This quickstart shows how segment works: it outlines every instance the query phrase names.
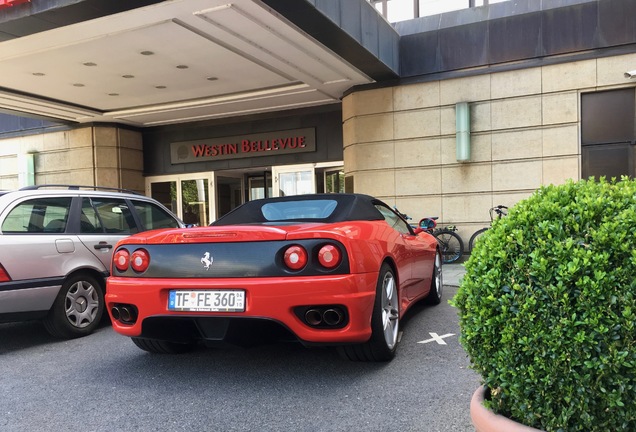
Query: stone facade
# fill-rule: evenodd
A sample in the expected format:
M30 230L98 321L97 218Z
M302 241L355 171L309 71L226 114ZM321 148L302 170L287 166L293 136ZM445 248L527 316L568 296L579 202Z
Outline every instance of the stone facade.
M353 177L354 192L375 195L416 219L427 216L439 216L442 224L455 224L466 242L473 232L489 223L488 208L500 204L510 206L529 195L541 185L558 184L568 180L581 178L580 102L582 93L619 88L635 85L624 78L623 73L636 65L636 53L458 78L358 91L348 94L343 101L343 130L345 175ZM462 164L456 160L455 121L455 105L459 102L469 102L471 118L471 160Z
M630 18L636 6L633 0L572 0L556 2L525 0L469 9L395 24L399 53L391 48L391 67L376 75L366 71L378 83L352 89L342 100L342 128L340 132L340 113L333 110L290 115L291 110L272 116L239 117L207 123L185 123L134 131L124 127L100 124L69 126L68 130L35 134L26 131L22 137L7 137L25 130L8 128L0 142L0 190L19 187L19 154L35 153L36 184L68 183L129 188L144 192L144 173L154 176L229 170L247 172L268 166L344 160L347 189L376 196L411 216L414 221L426 216L439 216L442 225L455 224L464 240L489 223L488 209L499 203L510 206L534 192L539 186L581 178L589 147L581 150L581 94L636 86L636 80L624 78L623 72L636 69L636 53L630 53L636 42L636 24ZM182 166L172 164L167 150L171 142L242 134L248 132L294 129L307 124L318 127L317 153L280 159L255 158ZM455 107L458 102L469 102L471 121L471 159L466 163L456 159ZM359 17L351 21L342 18L352 11L360 11L353 2L337 2L338 8L316 7L343 26L354 29ZM311 32L316 24L296 15L292 7L287 18ZM338 52L346 59L366 64L357 44L354 51ZM336 43L330 47L331 36L322 42L336 51L349 44ZM302 2L307 9L312 2Z
M0 189L15 189L20 187L19 178L20 167L18 162L20 154L34 154L35 184L70 184L92 186L102 186L131 189L143 193L145 189L143 173L143 151L141 133L111 126L94 126L56 132L3 139L0 143Z

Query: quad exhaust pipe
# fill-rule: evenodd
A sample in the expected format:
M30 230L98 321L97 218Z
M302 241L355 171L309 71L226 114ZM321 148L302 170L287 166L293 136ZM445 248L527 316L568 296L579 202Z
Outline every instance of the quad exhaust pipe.
M336 326L342 323L344 318L343 312L339 309L335 308L331 308L326 310L323 314L323 320L327 325L332 326Z
M111 309L111 314L114 319L123 323L128 324L133 324L136 322L138 313L137 309L134 305L122 304L115 304Z
M321 311L317 309L309 309L305 314L305 321L311 326L319 326L322 322L323 320Z
M345 321L345 311L339 307L311 307L305 312L304 317L305 322L310 326L315 327L341 327Z

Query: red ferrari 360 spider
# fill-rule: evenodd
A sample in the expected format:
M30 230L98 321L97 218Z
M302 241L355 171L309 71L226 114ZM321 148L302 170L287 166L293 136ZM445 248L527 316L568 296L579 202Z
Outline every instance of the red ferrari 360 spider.
M267 337L299 341L306 345L334 345L345 358L360 361L388 361L394 357L398 341L399 322L411 305L420 300L438 305L442 295L442 262L436 239L427 233L418 233L396 212L379 200L361 194L315 194L250 201L217 220L210 227L158 230L134 235L119 242L114 253L111 276L107 282L106 304L116 331L131 338L138 347L149 352L166 353L184 352L203 341L206 345L258 342Z

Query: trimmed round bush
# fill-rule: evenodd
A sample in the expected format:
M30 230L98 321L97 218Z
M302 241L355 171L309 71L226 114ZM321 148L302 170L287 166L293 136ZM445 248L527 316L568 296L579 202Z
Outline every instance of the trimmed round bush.
M624 178L620 181L586 180L541 188L530 197L511 208L507 217L498 220L479 240L465 265L466 274L452 303L459 311L462 344L470 357L472 366L481 376L491 394L489 409L526 425L549 431L636 431L636 182Z

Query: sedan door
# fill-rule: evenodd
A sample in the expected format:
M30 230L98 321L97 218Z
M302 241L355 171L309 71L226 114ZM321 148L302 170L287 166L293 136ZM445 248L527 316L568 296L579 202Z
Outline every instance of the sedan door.
M139 232L153 229L172 228L182 227L183 225L175 216L166 209L152 202L139 199L123 199L108 197L85 197L82 201L79 211L79 219L78 228L80 239L88 249L104 263L106 269L110 270L110 263L114 247L119 240L128 236Z
M132 234L139 232L133 213L125 199L106 197L83 197L81 203L79 217L79 237L85 247L103 263L105 268L109 271L114 247L118 241Z

